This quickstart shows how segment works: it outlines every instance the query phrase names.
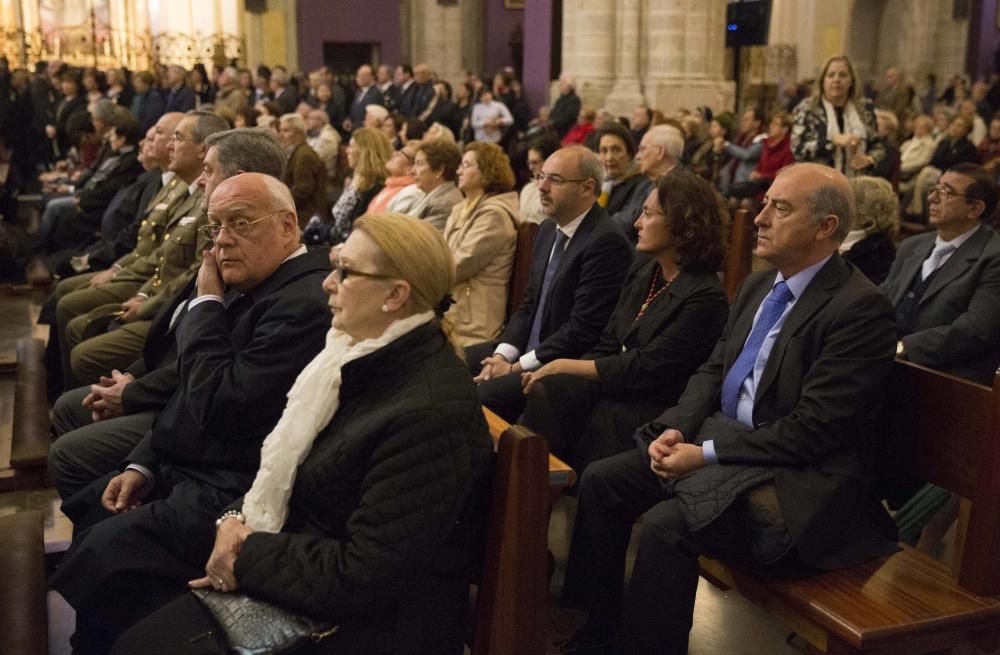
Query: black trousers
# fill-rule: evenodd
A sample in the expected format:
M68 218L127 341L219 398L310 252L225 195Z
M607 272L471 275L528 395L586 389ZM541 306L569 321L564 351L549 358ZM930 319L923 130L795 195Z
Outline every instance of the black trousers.
M182 469L165 466L157 471L157 484L150 497L135 509L113 516L100 506L100 496L113 474L100 479L63 503L63 510L74 523L74 540L62 563L50 579L50 586L61 593L77 613L77 633L74 637L74 653L103 653L124 630L143 617L187 591L187 581L204 575L204 567L214 545L215 530L214 521L225 508L249 488L253 476L243 473Z
M615 652L631 655L686 655L699 574L698 555L705 554L715 557L749 557L750 529L740 501L735 502L710 525L696 532L688 531L676 499L669 497L651 470L648 456L636 449L592 463L583 476L562 601L564 606L588 609L590 613L584 630L593 641L615 640ZM639 515L642 519L636 561L627 591L624 587L625 557L633 526Z

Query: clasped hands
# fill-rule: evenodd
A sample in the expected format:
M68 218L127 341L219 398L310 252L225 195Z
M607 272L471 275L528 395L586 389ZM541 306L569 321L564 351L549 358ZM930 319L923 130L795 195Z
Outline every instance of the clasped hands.
M683 434L675 429L667 429L649 445L648 450L651 468L654 474L663 479L674 479L701 468L706 464L701 446L685 443Z
M82 401L83 407L90 407L92 412L92 418L94 422L123 415L122 395L125 387L136 379L129 373L123 373L115 368L111 373L111 378L101 376L99 383L90 386L90 392Z
M522 369L518 361L511 365L501 354L494 354L489 357L483 359L481 362L482 367L480 373L473 379L477 384L491 379L512 373L520 373Z

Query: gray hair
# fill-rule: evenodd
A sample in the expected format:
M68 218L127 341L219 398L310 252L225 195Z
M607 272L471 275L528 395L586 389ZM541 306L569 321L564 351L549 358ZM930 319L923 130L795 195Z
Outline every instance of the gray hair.
M837 231L830 236L837 243L842 242L854 223L856 214L854 194L850 191L850 187L846 192L837 185L830 183L823 183L811 192L807 198L813 222L818 226L822 223L823 218L829 215L836 215L839 220Z
M107 124L110 124L113 120L115 112L119 106L110 99L101 99L95 103L93 111L93 117L102 121Z
M684 137L680 130L671 125L662 124L654 126L648 130L647 135L650 140L656 145L664 147L668 157L675 162L679 162L683 154L684 148Z
M192 138L195 143L201 145L212 134L230 129L229 123L224 119L216 114L207 111L199 110L193 110L186 113L185 116L192 116L198 118L192 130Z
M578 177L584 179L593 179L595 182L594 196L600 195L601 185L604 177L603 166L596 153L582 145L573 145L562 149L570 152L576 155L577 173Z
M286 113L280 117L280 123L288 125L293 129L302 134L305 135L307 131L307 127L305 121L302 116L296 113Z
M330 123L329 116L327 112L321 109L313 109L308 113L309 117L315 117L321 119L323 125L329 125Z
M221 170L226 177L231 177L239 171L261 173L278 179L282 178L287 157L274 132L268 128L238 128L211 134L205 142L208 147L216 147Z

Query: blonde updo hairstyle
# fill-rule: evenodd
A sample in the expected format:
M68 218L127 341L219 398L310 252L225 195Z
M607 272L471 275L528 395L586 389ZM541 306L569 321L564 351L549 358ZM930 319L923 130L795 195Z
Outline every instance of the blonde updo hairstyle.
M453 336L454 324L442 304L455 284L456 270L452 254L440 231L428 222L398 213L375 213L364 215L354 223L353 229L363 231L379 247L374 261L382 274L407 281L411 288L410 299L414 314L435 310L443 333L451 343L459 357L464 361L464 352Z
M892 238L899 232L899 203L898 198L890 183L886 179L869 176L859 176L849 180L851 186L855 196L855 202L856 208L854 222L850 229L859 230L864 230L866 234L884 232Z

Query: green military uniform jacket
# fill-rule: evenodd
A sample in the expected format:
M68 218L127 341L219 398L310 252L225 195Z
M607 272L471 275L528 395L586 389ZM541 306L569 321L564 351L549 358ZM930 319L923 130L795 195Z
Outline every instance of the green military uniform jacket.
M167 222L181 203L188 199L188 185L177 177L173 176L152 199L146 209L146 213L141 222L137 235L137 242L133 251L123 256L116 261L114 266L123 269L132 265L137 259L147 256L161 244Z
M140 258L114 276L116 281L138 281L144 283L136 294L144 294L148 299L140 306L137 318L141 320L151 320L161 305L175 295L196 274L202 259L202 251L212 247L211 240L200 233L200 228L207 224L207 215L203 208L203 190L199 187L182 203L177 207L164 227L162 243L145 257Z

